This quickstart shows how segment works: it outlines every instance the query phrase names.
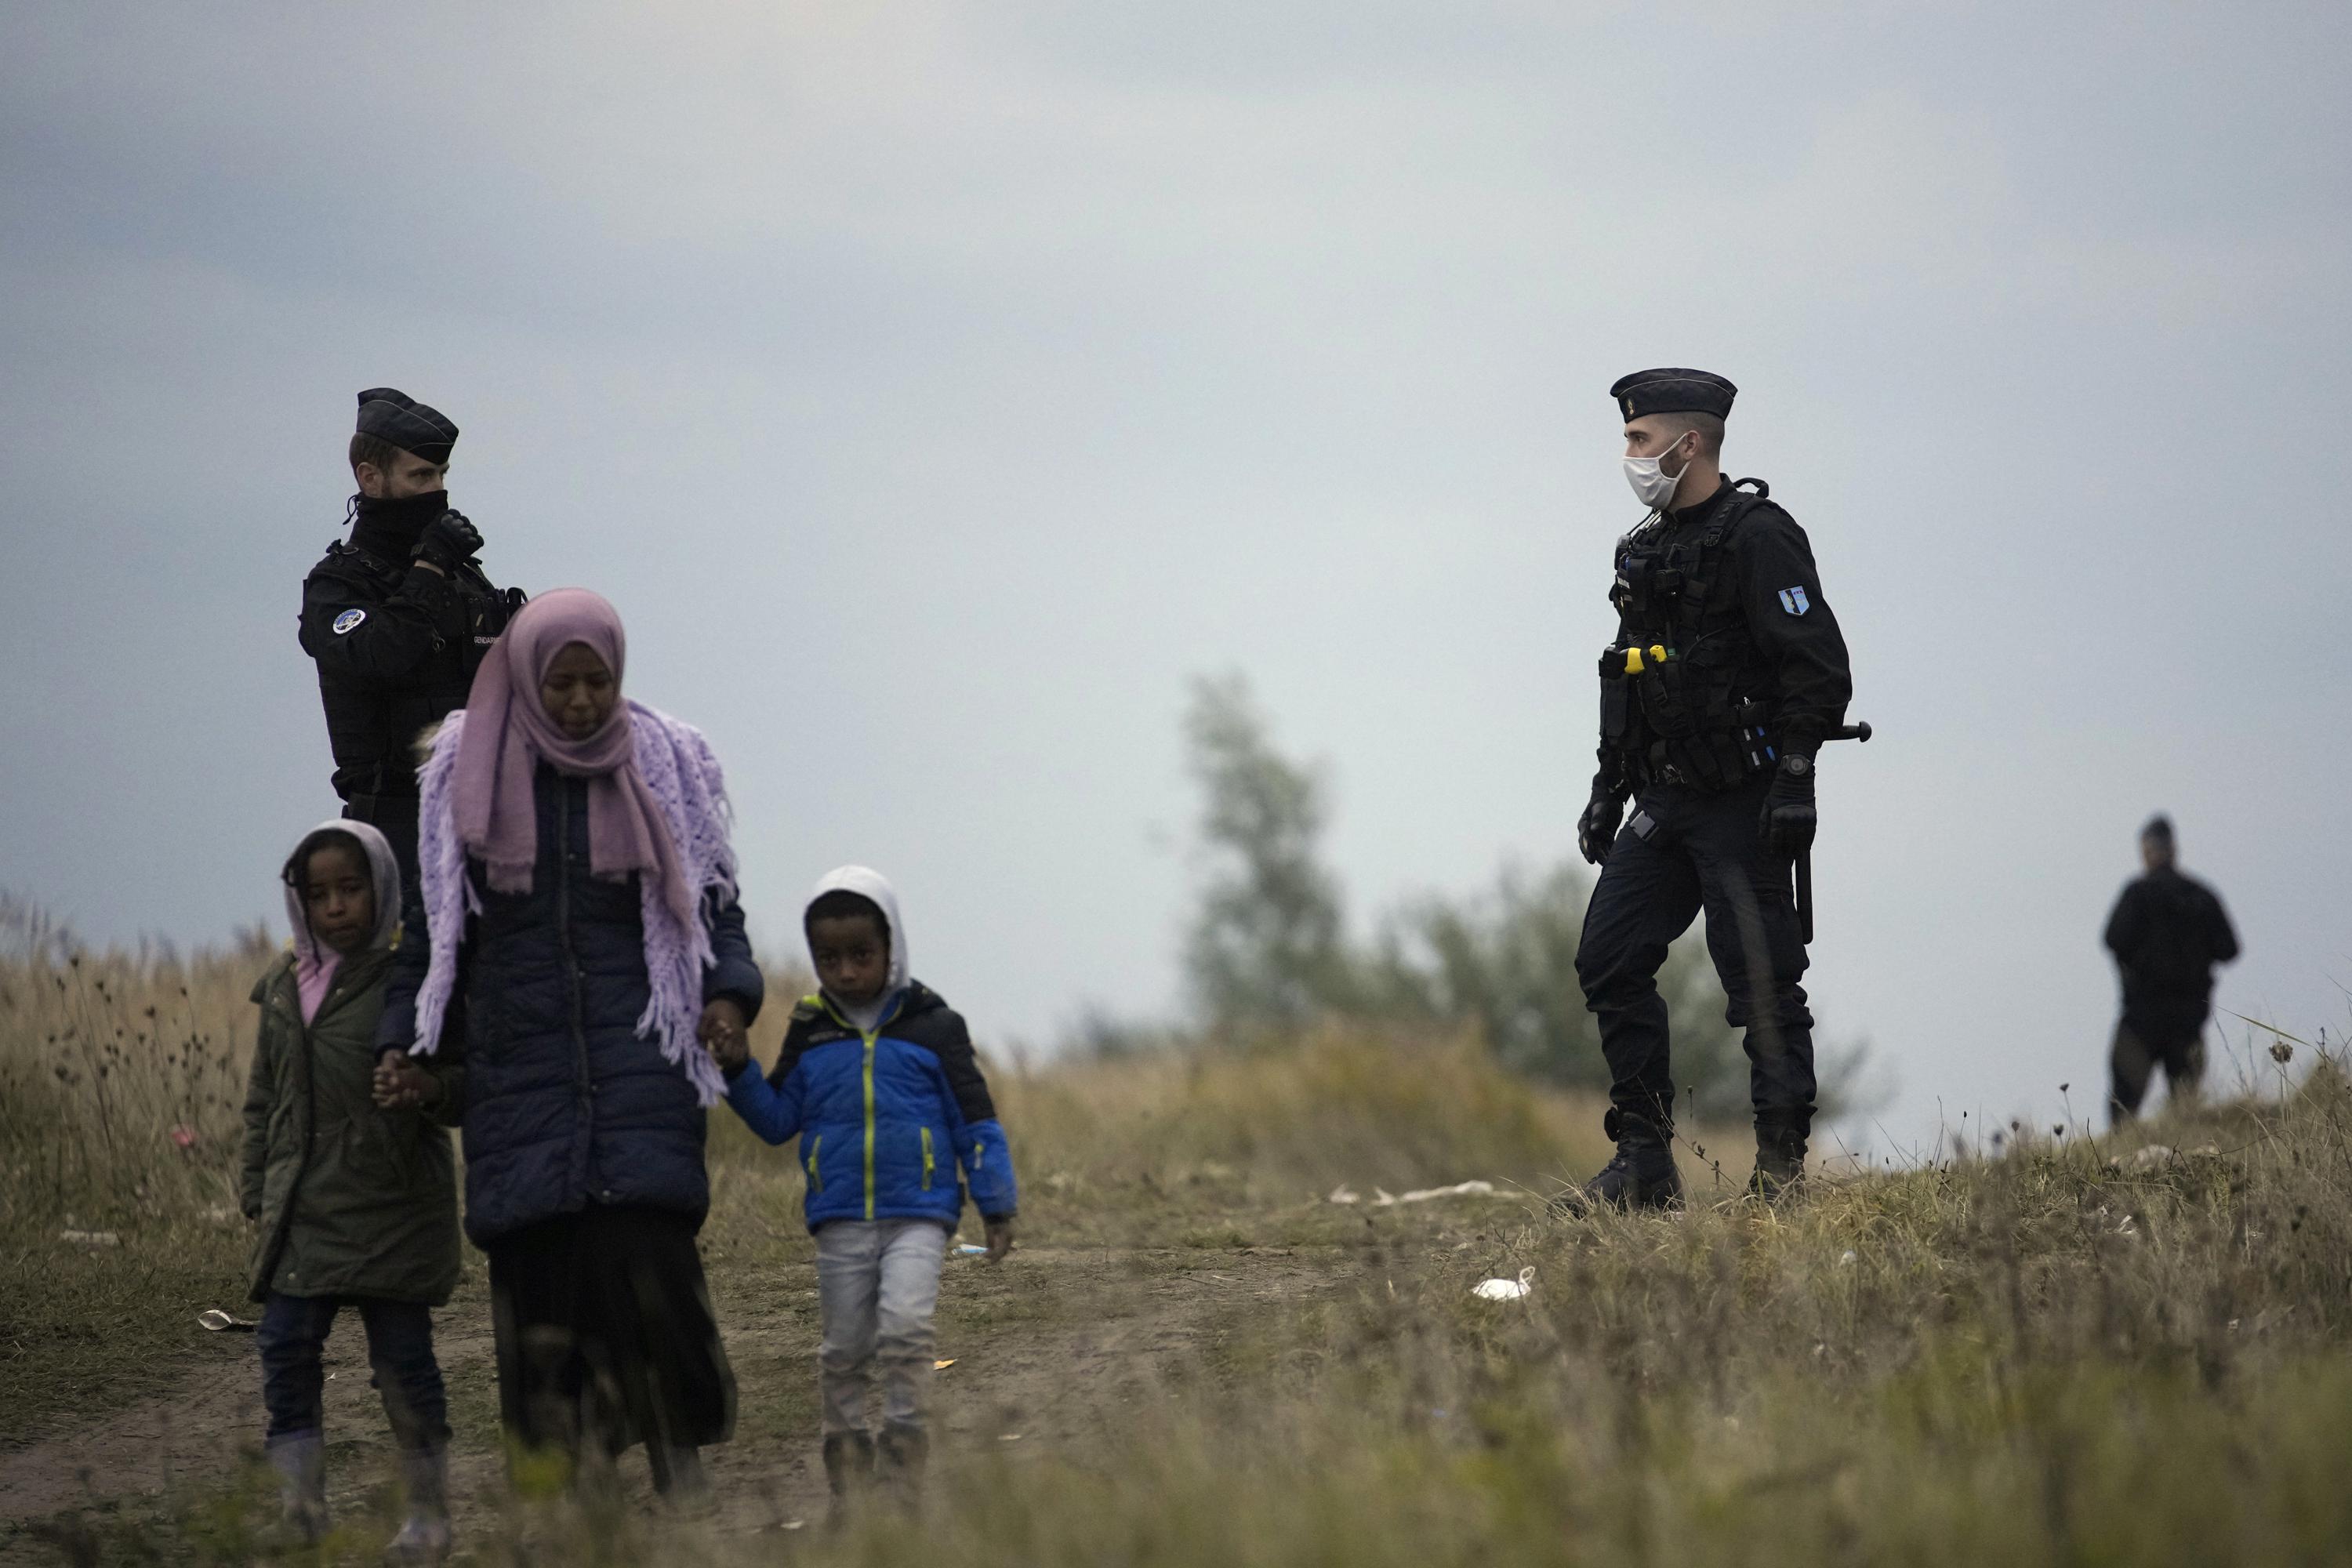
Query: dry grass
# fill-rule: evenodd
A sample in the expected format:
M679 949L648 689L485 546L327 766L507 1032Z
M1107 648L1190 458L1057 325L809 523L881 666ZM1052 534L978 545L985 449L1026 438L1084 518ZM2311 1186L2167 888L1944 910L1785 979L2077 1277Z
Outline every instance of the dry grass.
M1328 1033L1272 1051L1152 1057L995 1075L1025 1176L1032 1235L1181 1259L1184 1246L1289 1247L1288 1267L1323 1270L1324 1288L1274 1306L1244 1294L1116 1399L1096 1441L947 1454L921 1526L881 1519L839 1538L733 1535L639 1512L521 1506L473 1539L476 1562L728 1563L933 1561L995 1564L1412 1563L2326 1563L2352 1552L2352 1497L2338 1478L2352 1435L2352 1090L2326 1065L2276 1100L2218 1107L2131 1140L2022 1140L1999 1156L1832 1182L1785 1211L1704 1203L1682 1216L1557 1221L1528 1202L1461 1225L1431 1209L1390 1211L1380 1227L1321 1194L1485 1176L1538 1186L1591 1163L1591 1108L1542 1096L1495 1068L1479 1047ZM241 1258L242 1227L219 1225L247 1036L244 998L261 954L185 963L0 965L0 1232L11 1340L0 1352L0 1405L38 1425L89 1392L95 1343L119 1366L146 1344L167 1373L170 1347L139 1324L191 1306ZM805 1249L790 1166L723 1121L714 1140L713 1269L798 1267ZM157 1523L85 1524L88 1558L237 1563L265 1556L265 1499L227 1478ZM1089 1307L1012 1269L960 1333L997 1336L1003 1351ZM1480 1303L1471 1284L1531 1267L1526 1302ZM68 1224L118 1232L117 1248L60 1243ZM2147 1135L2181 1152L2138 1158Z
M156 1352L181 1338L194 1310L240 1300L248 1228L237 1212L236 1176L254 1010L247 998L271 951L252 940L236 951L181 960L77 953L0 963L0 1408L11 1413L0 1441L21 1440L43 1430L62 1414L107 1407L168 1381L175 1369Z

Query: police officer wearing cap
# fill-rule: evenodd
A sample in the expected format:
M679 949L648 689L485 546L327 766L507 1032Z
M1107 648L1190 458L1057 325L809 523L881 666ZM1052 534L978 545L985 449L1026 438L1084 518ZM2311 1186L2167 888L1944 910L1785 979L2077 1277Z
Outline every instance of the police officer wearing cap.
M1727 1021L1745 1031L1759 1149L1751 1192L1775 1198L1801 1178L1816 1090L1811 1017L1801 981L1808 962L1792 890L1792 861L1809 849L1815 831L1814 761L1822 742L1842 725L1852 688L1846 647L1823 593L1806 535L1759 479L1724 480L1718 456L1736 387L1720 375L1665 367L1626 375L1610 389L1624 422L1624 473L1649 515L1617 544L1612 599L1621 617L1618 637L1601 658L1601 764L1578 829L1580 852L1601 869L1585 918L1576 966L1613 1080L1606 1124L1617 1153L1567 1206L1666 1207L1684 1192L1672 1151L1675 1088L1670 1064L1667 1007L1654 982L1669 946L1704 910L1709 952L1728 998Z
M379 826L393 845L411 887L415 886L418 807L414 746L418 733L466 702L474 671L524 596L493 587L474 558L484 543L478 529L449 506L445 479L459 428L442 414L389 387L362 391L349 458L359 490L350 507L351 539L332 543L304 583L300 643L316 663L335 767L332 783L349 817Z

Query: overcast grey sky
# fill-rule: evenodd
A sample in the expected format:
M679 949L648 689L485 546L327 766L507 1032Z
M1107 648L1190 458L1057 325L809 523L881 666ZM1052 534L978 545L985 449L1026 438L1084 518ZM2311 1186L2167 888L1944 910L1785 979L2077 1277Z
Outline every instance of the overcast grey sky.
M464 426L452 485L500 583L599 587L628 620L633 693L704 726L731 769L754 928L788 941L806 884L844 859L881 867L903 892L918 969L995 1039L1050 1040L1090 1000L1129 1015L1172 1007L1192 805L1177 738L1188 673L1246 670L1290 749L1327 760L1339 784L1332 850L1359 913L1568 854L1587 778L1610 542L1633 521L1606 385L1634 367L1696 363L1741 384L1726 466L1765 477L1811 533L1879 740L1824 763L1813 993L1830 1037L1869 1037L1901 1087L1885 1128L1916 1142L1939 1114L2095 1105L2114 988L2096 935L2151 809L2176 815L2186 864L2219 884L2247 942L2218 1000L2305 1032L2346 1017L2346 586L2340 447L2352 398L2352 12L2340 5L1265 4L129 5L0 4L0 879L101 938L209 939L276 909L274 861L332 802L312 671L293 639L299 579L341 524L353 392L389 382Z

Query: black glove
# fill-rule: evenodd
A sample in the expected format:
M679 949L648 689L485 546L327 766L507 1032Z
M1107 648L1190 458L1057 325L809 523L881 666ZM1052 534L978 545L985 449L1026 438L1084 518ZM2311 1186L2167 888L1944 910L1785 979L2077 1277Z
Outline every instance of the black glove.
M1782 756L1769 784L1760 815L1759 830L1771 856L1791 859L1811 847L1817 830L1813 760L1799 752Z
M484 542L481 533L462 513L451 509L424 530L416 553L419 559L449 574L481 550Z
M1612 792L1596 791L1579 820L1578 841L1580 852L1588 862L1595 866L1603 864L1619 829L1624 813L1622 799Z

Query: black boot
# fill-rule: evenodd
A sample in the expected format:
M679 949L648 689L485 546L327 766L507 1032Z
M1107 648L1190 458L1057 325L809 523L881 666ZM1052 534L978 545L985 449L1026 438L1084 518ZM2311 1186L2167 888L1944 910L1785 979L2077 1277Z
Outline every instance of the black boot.
M848 1521L862 1504L874 1479L876 1453L874 1437L864 1432L829 1434L824 1439L823 1455L830 1492L828 1526L838 1528Z
M1759 1118L1757 1123L1758 1150L1756 1166L1747 1189L1748 1195L1775 1204L1801 1194L1804 1182L1808 1139L1808 1124L1778 1119Z
M1611 1161L1581 1188L1568 1189L1552 1199L1555 1210L1580 1216L1602 1207L1628 1210L1677 1209L1683 1202L1684 1187L1671 1151L1672 1122L1654 1121L1612 1108L1604 1121L1604 1131L1617 1142L1617 1152Z
M928 1435L922 1428L893 1422L884 1425L879 1442L879 1482L891 1506L904 1511L912 1511L919 1504L925 1473L928 1452Z

